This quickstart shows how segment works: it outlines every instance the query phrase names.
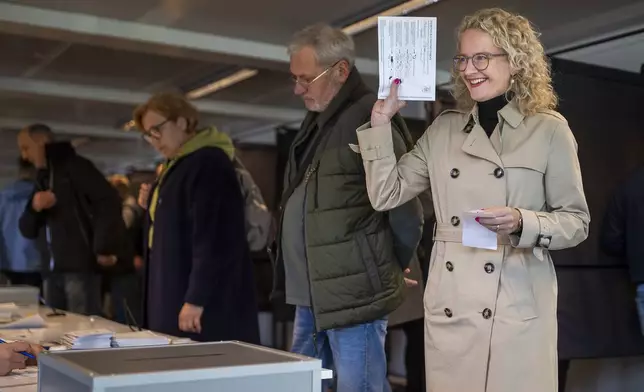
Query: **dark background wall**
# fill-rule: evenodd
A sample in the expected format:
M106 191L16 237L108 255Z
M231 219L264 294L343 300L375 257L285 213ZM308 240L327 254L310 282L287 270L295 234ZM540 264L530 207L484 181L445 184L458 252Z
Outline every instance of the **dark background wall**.
M592 215L592 228L589 239L579 247L559 253L557 257L557 265L610 265L620 261L610 259L597 252L598 229L605 210L605 206L615 187L622 181L638 166L644 163L644 78L640 75L562 60L553 60L555 90L560 97L560 111L567 119L579 145L579 157L582 167L585 191Z
M251 144L239 144L237 147L238 156L252 176L257 185L260 189L267 205L269 209L275 210L279 200L275 187L277 174L275 169L277 162L277 148L274 146Z
M639 331L634 302L634 288L630 283L626 266L623 260L608 257L599 250L598 240L606 205L617 185L626 178L635 167L644 163L644 125L641 120L644 109L644 83L640 75L567 61L553 59L555 89L560 97L560 111L567 119L577 141L585 191L591 214L590 234L588 239L578 247L569 250L552 252L559 281L559 351L561 359L631 355L644 353L644 339Z

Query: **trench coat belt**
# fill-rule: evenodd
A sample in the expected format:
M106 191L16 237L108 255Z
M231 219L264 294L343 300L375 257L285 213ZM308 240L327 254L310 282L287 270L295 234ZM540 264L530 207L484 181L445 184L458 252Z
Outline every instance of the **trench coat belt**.
M434 223L433 241L461 243L462 241L462 229L455 227L450 224L440 223ZM511 245L509 236L505 235L498 235L498 245Z

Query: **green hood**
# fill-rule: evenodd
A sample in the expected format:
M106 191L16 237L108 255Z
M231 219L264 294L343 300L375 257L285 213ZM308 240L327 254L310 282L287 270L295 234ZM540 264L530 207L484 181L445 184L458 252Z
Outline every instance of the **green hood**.
M233 143L230 137L226 134L217 130L214 126L200 131L183 145L179 153L175 159L192 153L199 149L206 147L217 147L223 150L229 157L232 160L234 156L235 150Z

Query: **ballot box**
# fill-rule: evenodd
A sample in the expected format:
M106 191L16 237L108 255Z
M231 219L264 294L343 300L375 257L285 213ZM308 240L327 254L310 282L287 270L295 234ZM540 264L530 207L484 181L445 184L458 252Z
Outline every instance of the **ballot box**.
M234 392L321 392L321 378L330 378L330 372L322 369L320 360L245 343L232 342L201 343L140 348L127 348L84 351L76 350L43 353L39 355L38 392L180 392L184 391L197 392L227 391Z
M7 285L0 285L0 303L14 303L20 306L31 306L39 304L40 294L39 288L25 285L17 285L13 286Z

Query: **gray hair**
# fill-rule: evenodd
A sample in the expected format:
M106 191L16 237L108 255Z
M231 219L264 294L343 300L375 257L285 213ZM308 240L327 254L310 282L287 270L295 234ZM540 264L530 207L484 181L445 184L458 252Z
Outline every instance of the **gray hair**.
M355 62L355 45L353 39L340 29L324 24L316 24L305 28L294 35L288 47L288 55L290 56L307 46L311 46L316 54L318 62L323 66L330 66L341 60L346 60L352 68Z

